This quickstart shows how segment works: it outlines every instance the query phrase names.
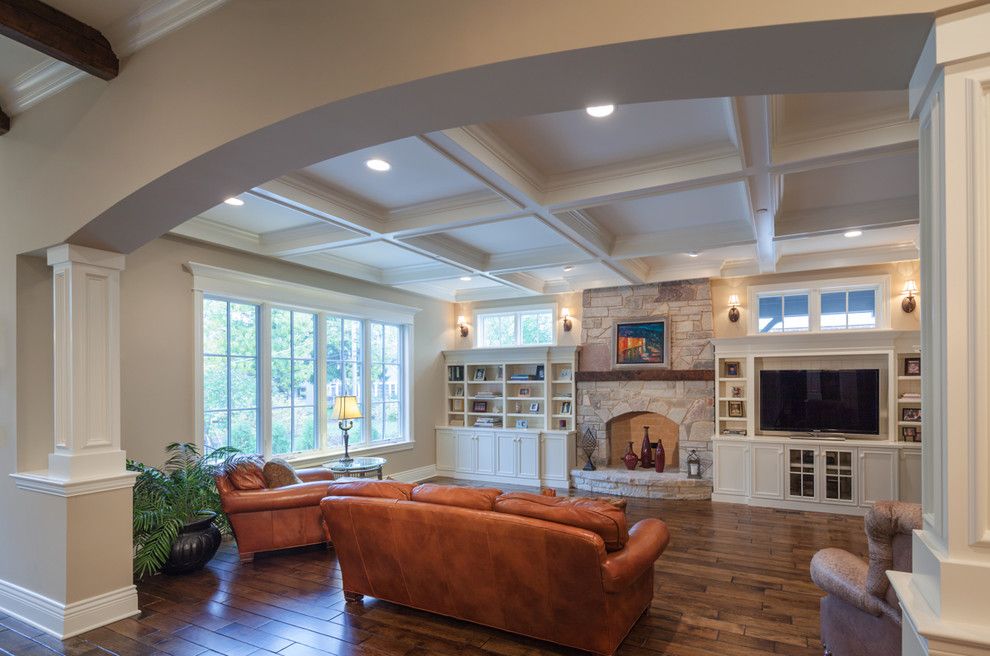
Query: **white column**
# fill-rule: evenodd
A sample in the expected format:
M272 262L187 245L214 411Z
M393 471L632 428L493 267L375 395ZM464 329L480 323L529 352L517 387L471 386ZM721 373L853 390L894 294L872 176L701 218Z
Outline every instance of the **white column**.
M890 574L904 611L903 654L990 654L990 7L984 6L937 18L911 81L912 112L919 118L922 290L928 300L922 304L923 412L923 528L914 534L912 574Z

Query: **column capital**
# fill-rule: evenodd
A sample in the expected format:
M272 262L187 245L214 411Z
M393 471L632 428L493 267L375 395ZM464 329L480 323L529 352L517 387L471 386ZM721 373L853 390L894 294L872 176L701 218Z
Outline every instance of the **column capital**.
M72 264L81 264L115 270L123 270L125 266L125 256L119 253L91 248L72 244L61 244L47 249L47 262L49 266L57 267Z

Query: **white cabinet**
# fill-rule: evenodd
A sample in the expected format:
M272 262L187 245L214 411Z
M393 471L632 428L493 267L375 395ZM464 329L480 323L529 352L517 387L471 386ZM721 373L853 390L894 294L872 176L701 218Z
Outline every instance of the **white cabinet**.
M921 449L914 449L904 448L900 450L898 485L900 500L915 503L921 503Z
M897 499L897 481L898 467L897 452L892 449L878 449L860 448L859 453L859 465L860 493L861 505L870 506L876 501Z
M728 442L716 442L715 447L714 470L714 493L722 495L743 496L748 495L748 474L749 444L745 442L736 443Z
M855 505L857 501L856 483L857 479L856 449L822 446L820 450L821 467L820 472L821 486L820 497L823 503L833 503L847 505Z
M782 499L784 495L783 490L783 470L784 448L779 444L752 444L752 463L751 467L752 487L752 496L761 498L774 499Z
M556 487L567 487L569 483L569 471L574 465L573 433L501 430L480 430L473 428L444 428L437 428L437 470L440 474L463 478L530 485L546 484Z
M818 497L817 472L817 462L818 448L812 446L786 447L786 498L790 500L817 501Z

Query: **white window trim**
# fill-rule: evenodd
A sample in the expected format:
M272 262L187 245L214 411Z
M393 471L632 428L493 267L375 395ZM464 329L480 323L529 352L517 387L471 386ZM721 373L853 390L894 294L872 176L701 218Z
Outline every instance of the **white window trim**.
M548 347L557 346L558 340L557 315L557 303L526 305L499 307L479 308L474 311L473 318L477 336L474 348L482 349L499 348L515 348ZM509 346L488 346L483 344L483 331L481 321L482 316L515 315L516 333L517 343ZM552 337L550 343L542 344L520 344L521 332L520 313L540 312L549 311L551 315L552 328L551 333Z
M747 290L747 299L750 317L747 322L747 334L753 336L779 336L783 334L818 334L874 332L889 329L891 317L890 275L859 277L749 286ZM873 328L837 329L821 330L821 296L822 292L847 291L876 288L877 300L876 306L877 316L877 325ZM759 332L759 315L758 298L765 295L786 294L807 293L809 306L809 331L801 331L765 333Z
M194 419L195 442L202 451L204 444L203 337L203 296L212 296L235 302L245 302L259 305L259 403L262 455L267 459L272 457L270 439L265 438L271 434L271 332L271 308L295 310L317 314L316 347L316 381L324 380L326 373L326 349L325 318L327 314L363 320L362 353L368 354L370 335L367 322L373 321L403 325L401 400L404 441L361 442L348 450L352 453L370 455L411 449L415 447L412 380L413 356L413 318L421 308L361 297L188 261L184 267L193 274L194 320ZM278 455L295 464L318 464L343 453L343 447L329 447L328 409L325 394L321 391L316 397L317 449ZM371 387L370 376L364 375L362 392L370 417Z

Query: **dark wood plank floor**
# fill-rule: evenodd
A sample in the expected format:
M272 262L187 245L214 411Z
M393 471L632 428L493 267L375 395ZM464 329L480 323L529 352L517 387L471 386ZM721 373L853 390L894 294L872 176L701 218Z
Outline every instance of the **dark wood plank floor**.
M205 571L181 577L156 576L138 586L142 614L62 643L0 613L0 653L30 656L164 655L181 656L284 656L365 655L528 656L575 653L553 645L367 598L360 604L343 603L340 575L333 550L305 549L258 557L253 565L239 565L233 544L227 542ZM864 555L867 547L860 518L814 513L791 512L695 501L658 501L629 499L630 521L656 516L668 523L672 534L671 545L656 564L656 592L651 609L633 629L618 652L624 656L766 654L821 655L818 637L818 589L809 581L808 562L817 549L833 545Z

